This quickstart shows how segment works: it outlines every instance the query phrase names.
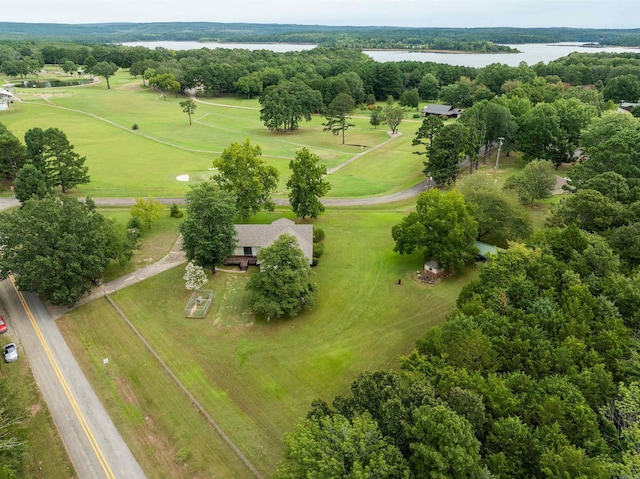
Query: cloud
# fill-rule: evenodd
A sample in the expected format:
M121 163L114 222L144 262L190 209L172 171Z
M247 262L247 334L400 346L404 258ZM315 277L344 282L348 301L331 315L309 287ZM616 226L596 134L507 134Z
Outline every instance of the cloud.
M636 0L608 0L606 4L599 0L517 0L448 0L444 1L424 0L230 0L223 1L193 0L186 2L179 0L29 0L29 9L22 3L14 1L3 5L2 21L72 23L178 21L323 24L330 25L374 25L432 27L483 27L490 26L545 27L555 26L597 28L636 28L637 8Z

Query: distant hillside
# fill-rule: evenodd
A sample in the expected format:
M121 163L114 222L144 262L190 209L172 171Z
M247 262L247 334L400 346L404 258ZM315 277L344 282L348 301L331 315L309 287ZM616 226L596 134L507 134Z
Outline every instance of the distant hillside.
M344 27L313 25L221 23L199 22L69 24L19 23L0 22L0 40L39 39L79 41L94 43L171 40L176 41L267 42L311 43L326 46L336 46L360 48L388 48L441 49L483 51L503 51L504 47L496 44L563 42L591 42L605 45L640 46L640 29L515 28L412 28L390 27Z

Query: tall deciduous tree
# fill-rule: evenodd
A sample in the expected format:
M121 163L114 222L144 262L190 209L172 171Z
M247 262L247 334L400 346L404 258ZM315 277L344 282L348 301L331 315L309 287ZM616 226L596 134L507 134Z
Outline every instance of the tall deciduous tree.
M110 242L112 236L106 229L106 219L95 210L95 205L89 200L83 203L72 197L53 198L49 196L44 198L34 198L26 201L23 207L10 213L0 213L0 228L2 232L0 243L3 253L0 257L0 274L5 278L11 273L15 274L16 282L20 289L38 293L53 304L73 305L85 294L90 291L91 284L101 278L114 250Z
M564 198L552 207L550 216L547 221L550 226L563 226L575 224L580 228L592 232L601 232L607 230L615 223L617 214L613 202L597 190L583 189L574 194Z
M320 112L323 108L322 93L311 88L300 80L291 81L282 81L277 84L266 87L260 99L261 109L260 118L268 129L274 131L295 130L302 119L310 122L312 113Z
M15 196L22 204L33 197L41 198L51 193L51 191L47 184L45 176L33 164L27 164L21 168L14 182L14 192Z
M461 271L466 263L473 261L477 252L474 244L478 230L478 224L469 211L462 195L458 191L454 190L444 193L439 190L433 189L418 195L416 210L403 219L401 223L393 227L392 236L396 243L394 251L404 254L410 254L416 251L423 251L425 260L435 260L444 269L455 273Z
M473 206L472 213L478 224L478 239L482 240L489 238L504 244L508 241L524 240L532 234L532 227L528 212L519 203L515 195L507 193L500 188L492 177L481 174L466 177L461 183L458 188L467 203Z
M294 317L304 310L308 310L315 304L317 293L317 286L310 281L311 271L308 260L304 255L295 237L284 233L270 246L259 250L258 257L260 264L260 272L252 276L247 285L247 289L251 292L250 305L254 312L263 316L268 320L283 317Z
M556 164L560 164L564 160L566 152L564 148L567 141L567 134L561 129L559 116L557 110L553 104L544 103L540 103L524 114L521 121L520 129L518 133L518 145L526 160L542 159L551 161Z
M422 78L418 86L418 90L420 94L420 97L424 100L433 100L437 99L439 95L440 85L438 79L431 73L426 73Z
M191 118L197 107L197 104L192 100L186 100L179 103L182 108L182 111L188 115L190 127L192 124L192 118Z
M267 164L260 158L262 151L259 145L252 146L247 138L243 143L235 143L224 149L220 157L213 162L213 166L218 169L218 173L211 178L219 185L222 190L233 192L236 197L237 215L245 219L263 209L273 211L274 205L271 196L277 187L279 174L276 168Z
M393 105L387 105L384 110L383 116L383 120L386 125L391 129L391 133L394 135L398 132L398 128L402 121L405 117L405 112L403 108Z
M408 465L397 448L385 441L375 421L367 414L356 417L351 421L338 413L331 416L308 420L298 426L296 430L285 437L285 459L280 465L275 477L279 479L294 479L308 477L319 479L408 479L410 474Z
M305 218L306 217L317 218L320 213L324 211L324 206L318 199L323 196L330 190L331 184L323 178L327 173L326 166L318 164L320 158L311 152L306 147L296 152L296 158L290 162L291 176L287 182L287 186L290 190L289 197L289 201L293 210L297 217Z
M404 107L417 108L420 101L420 97L417 89L411 89L405 90L402 94L399 99L399 104Z
M135 204L130 207L130 212L132 217L138 218L143 225L150 228L155 220L159 219L160 215L164 208L164 206L157 200L149 196L146 200L141 197L135 198Z
M640 119L628 115L615 112L604 112L601 118L594 118L587 128L581 134L581 146L585 149L586 160L581 162L574 171L569 173L572 183L577 186L598 174L608 172L615 172L626 178L640 178L640 151L637 146L640 142Z
M110 84L109 79L118 71L119 67L115 63L111 62L102 61L97 63L92 69L92 73L98 76L102 76L106 80L108 89L110 89Z
M640 99L640 80L636 74L627 74L611 78L604 89L603 94L605 100L611 100L617 103L622 101L635 102Z
M399 98L404 88L403 81L403 75L397 63L393 62L384 62L386 63L377 64L374 88L374 92L377 98L385 100L390 94L395 98Z
M262 94L263 88L263 84L258 73L254 72L249 75L241 77L233 84L237 92L247 96L248 99L250 99L254 96Z
M412 470L416 473L416 477L420 477L432 479L480 477L481 470L480 463L480 443L477 439L469 422L444 405L439 405L433 407L423 406L415 411L413 423L409 427L414 439L410 446L413 452L412 461Z
M326 117L326 123L323 123L323 131L329 131L335 135L342 134L342 144L345 144L345 130L356 125L347 121L351 118L347 115L352 112L355 107L355 103L352 97L346 93L339 93L330 104L328 108L328 114Z
M509 177L505 183L504 188L515 191L519 198L521 203L526 204L530 204L535 200L549 197L556 183L556 171L550 161L540 160L535 160L526 165L522 175Z
M215 273L215 264L222 261L233 254L236 242L237 233L233 222L236 213L235 196L232 192L223 191L217 186L209 181L191 187L185 198L187 203L185 220L180 226L180 231L183 237L183 248L189 261L193 262L200 266L209 268Z
M161 74L157 74L150 78L148 82L150 86L157 89L161 91L162 97L166 100L166 91L176 92L176 93L180 91L180 84L174 75L170 73L163 73Z
M456 182L459 170L459 163L463 156L469 150L469 131L467 127L461 123L454 123L439 130L433 138L429 150L429 156L428 161L424 162L425 166L424 172L434 180L439 185L444 185Z
M77 71L78 67L78 65L72 61L68 60L65 60L61 65L62 70L69 75L73 75L73 73Z

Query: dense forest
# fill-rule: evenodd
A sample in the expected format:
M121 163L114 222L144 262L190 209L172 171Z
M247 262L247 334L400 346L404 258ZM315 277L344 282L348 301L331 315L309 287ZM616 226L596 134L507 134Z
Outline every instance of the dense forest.
M80 41L93 43L170 40L177 41L188 41L306 43L329 47L342 47L366 49L381 48L453 50L487 52L502 52L515 51L501 44L571 42L597 43L602 45L623 46L640 46L640 29L523 28L432 28L376 27L227 23L192 22L186 23L111 23L89 24L37 24L0 22L0 39L46 38L51 40Z

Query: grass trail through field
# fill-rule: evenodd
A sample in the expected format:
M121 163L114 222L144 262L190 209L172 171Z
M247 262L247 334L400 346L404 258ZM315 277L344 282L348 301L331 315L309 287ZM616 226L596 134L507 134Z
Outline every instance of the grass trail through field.
M30 102L31 104L64 110L88 116L111 125L128 132L136 135L164 145L191 152L211 154L221 154L221 151L196 149L179 145L148 135L138 132L113 121L92 113L85 111L56 105L50 102L48 98L41 96L46 103L42 103ZM386 145L403 134L400 132L394 135L390 134L390 138L353 156L347 160L334 167L327 170L328 175L332 174L360 158ZM241 131L235 130L205 123L200 121L210 115L210 112L193 121L203 126L233 133L244 133ZM228 105L215 103L206 102L199 100L197 101L214 106L254 110L259 110L259 108ZM277 139L273 141L285 144L304 147L304 145ZM263 157L285 159L292 159L294 158L274 155L263 155ZM342 154L344 153L325 148L318 148L333 153ZM348 203L351 205L355 203Z

